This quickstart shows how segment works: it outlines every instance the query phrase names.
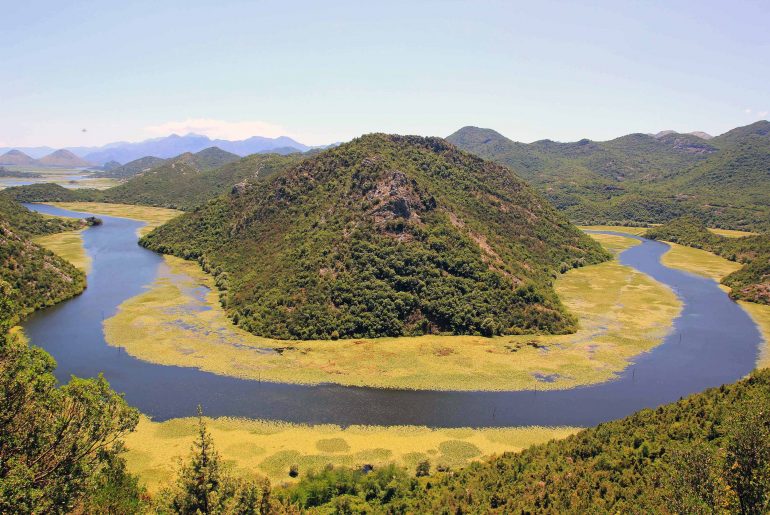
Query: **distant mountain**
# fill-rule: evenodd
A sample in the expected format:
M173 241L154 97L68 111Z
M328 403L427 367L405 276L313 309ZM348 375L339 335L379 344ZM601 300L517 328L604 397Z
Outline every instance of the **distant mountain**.
M699 138L707 140L714 138L707 133L700 131L695 131L693 132L685 133L685 134L698 137ZM657 133L651 136L658 138L672 134L680 134L675 131L671 130L665 130Z
M242 158L216 148L210 148L194 154L188 153L164 161L158 166L131 177L124 183L95 194L94 200L123 203L139 204L190 210L216 196L228 192L238 183L252 181L271 175L301 161L302 154L283 156L271 154L258 154Z
M770 122L760 121L707 140L695 135L665 131L656 135L632 134L608 141L598 142L585 139L577 142L563 143L545 140L527 144L513 141L490 129L465 127L446 138L461 148L509 167L543 192L556 206L573 220L580 223L639 222L662 223L686 214L694 215L708 225L759 230L770 228Z
M288 153L287 148L295 149L301 153L311 148L288 137L268 138L256 136L240 141L212 140L205 136L193 134L182 136L174 134L167 137L157 138L135 143L121 143L111 144L101 148L92 150L83 155L84 159L96 163L102 163L112 160L126 163L145 156L156 156L162 158L170 158L186 152L195 153L210 147L217 147L222 150L241 156L263 152L270 152L280 148L282 153Z
M90 162L77 156L71 152L65 149L60 149L52 153L37 160L36 163L43 166L60 167L71 167L75 168L92 166Z
M204 171L212 170L224 165L241 159L240 156L230 152L225 151L215 146L212 146L192 155L192 161L199 170Z
M227 312L245 329L259 335L290 339L314 339L414 335L430 333L479 334L562 333L574 329L575 321L560 304L552 286L553 277L562 270L606 260L608 256L599 245L576 228L507 168L475 157L438 138L369 134L311 157L265 180L242 184L148 234L140 243L154 250L197 260L218 276Z
M35 159L34 159L25 153L15 149L13 149L0 156L0 165L32 165L36 163Z
M104 171L111 171L121 167L122 166L120 162L114 161L107 161L109 162L103 164L100 168Z
M141 158L131 161L121 166L98 173L97 176L121 179L130 177L159 166L167 160L152 156L146 156Z

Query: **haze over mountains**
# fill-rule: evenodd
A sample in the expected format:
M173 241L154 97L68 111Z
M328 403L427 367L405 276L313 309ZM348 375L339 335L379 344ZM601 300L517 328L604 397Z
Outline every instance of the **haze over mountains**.
M99 165L112 161L124 164L148 156L160 158L171 158L187 152L195 153L210 147L216 147L242 157L250 154L267 152L285 154L296 152L304 152L312 148L286 136L272 138L254 136L244 140L234 141L218 139L213 140L205 136L191 133L183 136L174 135L137 142L115 142L99 147L68 147L64 149L92 164ZM0 147L0 154L14 150L23 152L33 159L40 158L56 150L49 147Z

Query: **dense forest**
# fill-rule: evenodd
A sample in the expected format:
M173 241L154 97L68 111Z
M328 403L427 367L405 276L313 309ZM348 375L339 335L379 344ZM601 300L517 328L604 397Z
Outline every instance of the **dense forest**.
M147 235L140 243L154 250L200 261L204 269L216 275L224 306L237 323L255 334L280 338L303 339L413 335L432 333L477 334L489 335L528 332L563 333L575 329L575 320L564 310L551 286L557 273L610 258L602 248L576 228L506 168L464 153L441 139L371 134L324 152L265 182L246 184Z
M32 235L48 234L85 227L85 220L70 220L61 218L47 217L31 211L16 203L0 196L0 280L10 287L8 293L20 312L25 314L39 308L52 305L82 292L86 285L84 273L68 262L29 240Z
M711 227L757 230L770 230L770 170L767 158L770 153L770 122L760 121L745 127L736 128L720 136L707 140L688 134L671 133L659 136L632 134L604 142L597 142L585 139L570 144L545 140L527 144L511 141L493 130L466 127L449 136L448 140L463 149L508 166L542 192L573 221L584 224L637 222L662 223L687 214L695 216Z
M725 237L710 232L700 220L692 216L686 216L646 231L645 237L653 239L669 241L711 252L730 260L745 264L742 268L725 277L722 282L732 289L730 293L732 298L765 304L770 304L770 234L763 234L738 238Z

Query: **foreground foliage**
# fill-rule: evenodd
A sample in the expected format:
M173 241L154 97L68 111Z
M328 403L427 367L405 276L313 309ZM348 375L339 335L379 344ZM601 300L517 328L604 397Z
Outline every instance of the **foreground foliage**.
M701 221L693 217L682 217L659 227L651 229L644 236L649 238L668 241L712 252L729 260L744 263L743 267L723 278L722 283L731 288L730 296L735 299L770 305L770 234L764 234L735 238L721 236L710 232Z
M0 282L0 513L65 513L74 510L93 512L131 513L139 510L141 502L137 480L125 472L124 462L119 455L122 450L120 438L135 427L139 414L113 391L103 378L86 380L74 378L66 385L58 388L53 373L55 362L48 354L38 348L31 348L15 333L8 333L20 314L11 300L14 296L7 284Z
M278 338L315 339L412 335L439 333L495 335L530 332L564 333L575 329L575 319L565 312L553 290L552 277L571 268L602 261L611 257L596 243L575 228L508 170L462 152L440 139L372 134L326 151L269 180L241 188L163 226L141 239L141 243L151 249L198 261L217 278L226 310L240 326L254 334Z

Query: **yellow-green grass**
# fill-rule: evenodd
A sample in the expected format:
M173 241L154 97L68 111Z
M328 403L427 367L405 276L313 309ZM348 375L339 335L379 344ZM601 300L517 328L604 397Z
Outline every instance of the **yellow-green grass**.
M127 218L145 222L147 224L139 230L139 236L143 235L149 232L156 227L184 213L178 210L145 206L121 204L117 204L93 202L49 202L48 204L65 209L76 211L94 213L92 214Z
M709 228L708 230L715 234L726 237L733 238L738 238L740 237L756 235L757 233L753 232L734 230L725 229Z
M645 275L619 264L616 260L571 271L557 279L556 290L568 309L579 317L580 329L572 335L532 335L489 338L477 336L431 336L327 341L285 341L257 337L234 326L221 309L211 277L203 273L196 263L167 256L157 279L147 291L121 304L116 315L104 322L106 340L112 345L122 347L131 355L155 363L193 367L223 375L280 382L308 384L329 383L387 388L446 390L483 390L562 389L609 380L630 364L634 357L661 343L682 306L671 290ZM597 239L616 251L638 243L624 237L597 235Z
M694 273L720 282L725 276L744 266L709 252L668 242L671 248L662 258L661 262L667 266ZM764 340L757 361L757 368L763 368L770 367L770 306L750 302L738 301L739 305L747 312L757 325ZM729 291L729 287L719 284L723 290Z
M668 267L682 270L713 279L718 282L727 275L741 268L743 265L733 262L709 252L703 250L685 246L674 243L666 242L671 248L665 253L661 259L661 263Z
M614 225L592 225L590 226L578 226L581 230L588 231L608 231L619 232L636 235L638 236L644 234L649 228L641 227L613 226Z
M379 466L395 463L413 470L420 461L429 460L432 466L461 466L483 457L510 451L518 451L533 445L568 436L580 429L569 427L542 427L433 429L422 426L353 426L319 425L311 426L270 421L225 418L207 419L206 423L220 456L236 475L247 476L257 474L269 477L275 483L294 481L288 474L291 465L297 465L300 479L311 470L319 470L328 464L353 467L367 465ZM143 416L136 431L126 438L128 470L139 475L151 493L172 481L180 459L187 458L197 429L197 418L181 418L158 423Z
M82 232L84 229L68 231L60 233L35 237L33 241L38 244L50 250L82 270L86 272L90 271L91 261L83 246Z

